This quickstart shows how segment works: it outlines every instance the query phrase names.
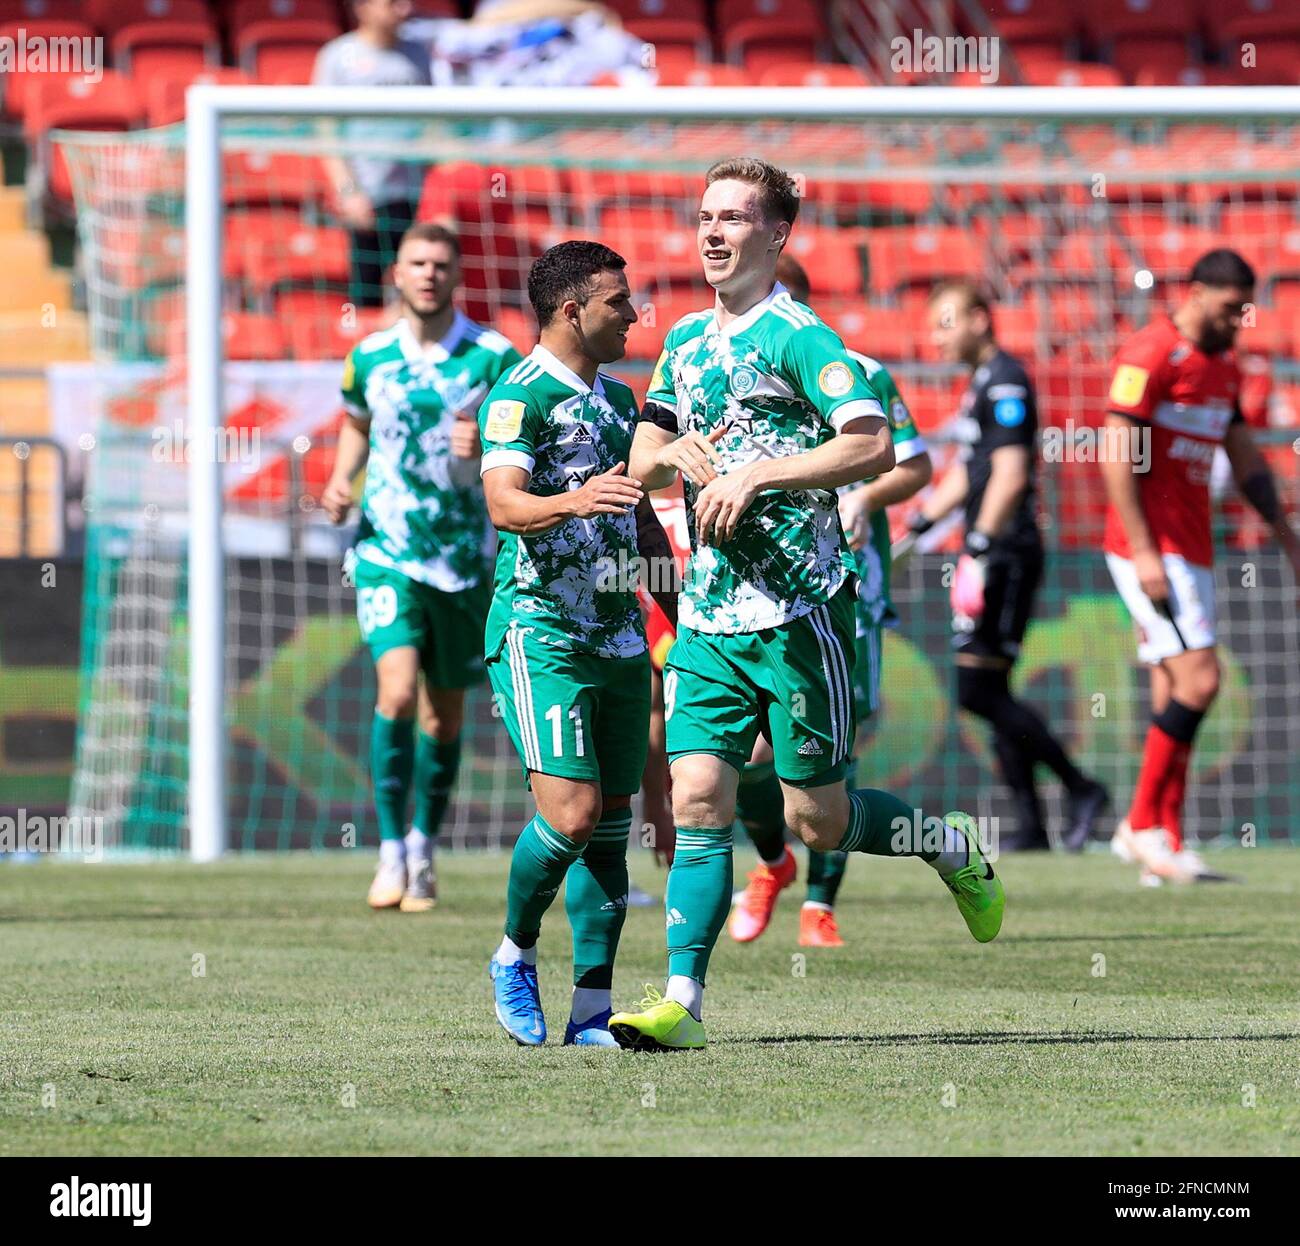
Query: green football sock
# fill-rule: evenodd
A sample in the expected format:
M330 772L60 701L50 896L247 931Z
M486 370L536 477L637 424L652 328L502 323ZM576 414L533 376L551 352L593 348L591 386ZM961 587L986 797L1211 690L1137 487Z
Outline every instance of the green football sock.
M565 904L573 935L573 979L575 987L609 990L612 986L613 965L625 918L628 887L627 846L632 814L630 807L609 812L598 822L581 858L575 861L567 874Z
M772 766L768 765L759 767L747 768L742 774L737 793L737 816L757 849L761 859L770 864L780 861L783 855L785 843L784 835L783 796L780 783Z
M848 855L845 851L819 852L810 851L808 855L806 901L833 906L845 873Z
M858 789L849 793L850 810L849 825L840 844L840 851L854 851L883 856L918 856L930 863L939 856L943 841L942 823L936 818L932 823L939 829L933 834L926 833L933 820L922 817L921 812L890 793L875 789ZM937 833L937 843L924 842L935 838Z
M732 829L728 828L677 828L674 860L668 876L666 894L668 969L669 976L686 976L704 985L709 958L730 909L733 880Z
M415 806L413 829L420 831L431 839L436 839L446 812L460 762L461 742L459 738L443 743L417 730L414 768Z
M406 811L412 776L415 726L414 718L391 720L376 712L372 723L370 756L375 805L382 839L403 839L406 829Z
M583 845L575 844L557 832L538 813L522 830L514 849L509 873L505 935L520 948L530 948L536 944L543 916L554 900L569 868L583 853Z

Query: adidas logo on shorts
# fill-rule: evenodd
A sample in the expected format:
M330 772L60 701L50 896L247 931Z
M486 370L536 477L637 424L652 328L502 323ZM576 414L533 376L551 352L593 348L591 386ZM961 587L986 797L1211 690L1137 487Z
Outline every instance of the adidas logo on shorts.
M801 756L819 756L824 753L819 743L816 739L809 739L797 749L797 753Z
M667 912L666 927L671 927L677 925L686 924L687 919L682 915L678 909L674 907Z

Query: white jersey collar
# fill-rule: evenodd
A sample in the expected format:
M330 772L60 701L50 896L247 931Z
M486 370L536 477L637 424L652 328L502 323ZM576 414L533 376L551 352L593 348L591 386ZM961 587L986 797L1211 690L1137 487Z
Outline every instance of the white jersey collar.
M397 325L399 342L404 356L410 363L442 363L449 357L464 336L471 321L457 308L447 331L437 342L425 347L418 341L410 324L405 316L400 317Z
M714 309L711 327L713 331L729 338L750 328L769 309L776 298L787 293L786 289L780 282L776 282L770 293L745 312L732 320L726 326L718 326L716 304Z
M584 380L544 346L536 344L529 356L553 377L579 393L594 392L601 397L605 396L601 374L597 374L595 386L589 386Z

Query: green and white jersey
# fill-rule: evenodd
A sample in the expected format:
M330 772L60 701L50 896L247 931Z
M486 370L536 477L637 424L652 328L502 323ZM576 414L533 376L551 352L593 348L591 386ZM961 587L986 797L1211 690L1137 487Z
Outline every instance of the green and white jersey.
M856 570L859 580L859 596L875 624L894 619L890 587L891 545L889 521L883 508L871 514L869 541L855 555ZM890 373L878 360L856 352L850 352L866 374L868 385L887 414L897 465L927 452L928 448ZM856 489L860 485L845 485L839 491L841 495Z
M446 592L456 592L480 583L486 575L493 537L479 480L455 474L449 450L451 433L457 413L468 410L470 417L498 377L522 358L506 338L457 313L445 337L426 349L418 342L406 318L362 340L347 356L342 384L343 404L351 417L369 421L369 456L355 556Z
M722 425L729 431L717 442L720 475L764 458L790 457L825 443L854 418L885 415L881 404L840 338L804 304L796 303L778 282L769 296L722 328L710 310L683 317L670 331L650 384L647 400L676 410L679 434L694 430L705 435ZM701 545L696 538L693 506L700 490L687 480L684 487L692 549L679 606L681 626L707 633L745 633L778 626L811 612L836 594L853 565L839 520L835 489L773 490L758 496L742 518L734 536L721 546Z
M492 602L486 629L486 656L498 653L511 623L531 628L535 640L608 658L633 657L647 649L633 578L638 550L636 518L632 512L570 518L537 535L501 534ZM591 477L627 462L638 411L633 391L621 381L600 373L593 388L540 344L495 385L479 411L483 474L503 466L523 467L530 475L527 491L542 497L578 489Z

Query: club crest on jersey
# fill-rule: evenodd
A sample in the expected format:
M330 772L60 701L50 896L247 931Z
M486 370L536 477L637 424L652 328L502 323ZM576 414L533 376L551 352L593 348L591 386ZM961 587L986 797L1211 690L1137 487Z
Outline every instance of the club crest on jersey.
M514 440L520 433L525 406L524 401L514 400L497 400L490 404L484 430L484 436L487 441L495 443L505 443Z
M836 398L847 394L853 386L853 374L846 363L835 361L824 366L819 373L818 384L823 393L829 397Z
M758 373L750 366L740 366L733 370L730 377L730 387L733 394L739 398L744 398L753 393L758 384Z
M889 414L892 426L897 429L902 429L910 423L910 414L905 404L900 398L891 403Z

